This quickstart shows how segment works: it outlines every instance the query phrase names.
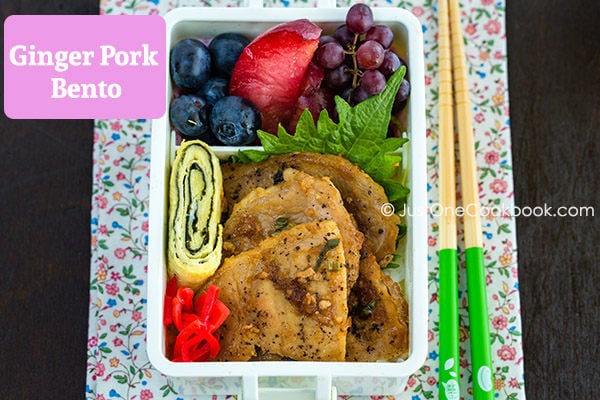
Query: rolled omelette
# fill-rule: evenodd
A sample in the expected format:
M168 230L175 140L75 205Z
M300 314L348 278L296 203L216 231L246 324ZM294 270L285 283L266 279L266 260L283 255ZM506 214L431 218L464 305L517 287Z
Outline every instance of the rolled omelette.
M183 141L177 152L171 168L169 200L168 245L168 259L167 266L169 277L176 275L180 285L184 285L196 290L212 275L220 265L222 254L222 230L221 219L223 192L222 174L219 160L207 144L199 140Z

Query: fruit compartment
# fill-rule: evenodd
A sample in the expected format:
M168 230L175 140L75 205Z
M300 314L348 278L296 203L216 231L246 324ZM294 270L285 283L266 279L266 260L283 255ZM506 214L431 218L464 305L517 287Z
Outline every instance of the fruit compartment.
M406 219L408 234L399 244L398 253L402 255L404 267L394 270L393 278L404 284L410 315L409 338L409 353L406 359L395 362L310 362L306 361L214 362L179 363L169 361L164 354L165 331L162 325L163 296L166 284L166 259L168 188L170 168L178 143L177 137L170 124L167 112L164 117L153 121L152 133L149 258L148 273L148 334L147 345L149 358L155 368L169 377L182 394L196 394L208 389L212 394L209 378L219 377L224 386L219 392L223 394L236 394L243 399L272 398L335 398L335 393L348 395L359 392L371 395L397 394L403 390L409 375L417 370L424 362L427 349L427 257L425 212L410 212ZM425 208L427 203L426 189L425 114L423 52L421 25L409 11L396 8L372 8L376 23L388 24L392 29L395 37L393 48L407 63L407 75L411 83L411 94L404 112L404 117L409 143L404 149L408 172L408 185L411 190L406 210L419 211ZM323 28L324 34L331 33L344 22L347 8L330 7L286 9L278 8L263 8L260 2L250 1L250 7L217 9L188 7L175 9L165 16L167 24L166 38L169 48L184 37L209 38L224 32L237 32L253 38L271 27L283 22L306 18ZM222 160L248 147L213 146L215 152ZM174 92L167 66L164 77L167 90L165 102L167 111Z

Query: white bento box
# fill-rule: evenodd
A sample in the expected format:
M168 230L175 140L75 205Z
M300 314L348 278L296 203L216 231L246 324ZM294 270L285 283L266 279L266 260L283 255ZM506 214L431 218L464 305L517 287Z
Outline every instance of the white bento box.
M421 25L413 15L403 9L372 7L376 23L387 23L395 33L395 46L401 49L401 55L407 61L411 92L408 104L406 122L409 141L405 148L408 165L408 184L411 190L407 207L407 238L401 241L399 252L404 254L404 265L394 271L404 283L410 314L408 357L404 361L371 363L363 362L306 362L302 361L212 362L178 363L169 361L165 356L165 330L162 325L163 301L166 284L166 255L168 196L170 166L177 145L169 123L168 110L163 118L154 120L152 125L148 269L148 284L147 349L149 358L154 367L168 377L173 388L184 398L193 398L201 394L232 394L244 399L284 398L289 399L329 399L341 395L391 395L403 392L408 377L422 366L427 353L427 230L425 209L427 205L426 181L425 111L423 48ZM172 47L178 40L188 37L212 37L221 32L239 32L253 37L279 23L306 17L330 33L344 21L347 9L319 4L318 8L263 8L262 4L252 0L250 6L245 8L178 8L165 15L167 46ZM215 153L223 159L238 151L237 147L213 146ZM167 109L173 92L166 62L165 79L167 90Z

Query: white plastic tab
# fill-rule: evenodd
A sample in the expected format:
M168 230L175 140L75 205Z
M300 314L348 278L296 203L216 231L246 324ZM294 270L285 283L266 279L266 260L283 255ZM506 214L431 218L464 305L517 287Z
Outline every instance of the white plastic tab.
M242 396L242 400L259 400L258 377L255 375L246 375L242 377L242 389L243 393Z
M332 376L307 377L306 380L298 380L298 387L280 386L271 386L268 382L265 386L261 386L261 380L255 375L247 375L242 377L242 400L279 400L283 399L288 400L337 400L337 392L336 388L332 386Z
M264 6L263 0L246 0L248 1L247 6L250 8L263 8Z
M334 400L337 398L332 396L332 376L322 375L317 377L316 388L316 400L326 400L330 399Z
M336 8L337 5L336 0L317 0L317 8Z

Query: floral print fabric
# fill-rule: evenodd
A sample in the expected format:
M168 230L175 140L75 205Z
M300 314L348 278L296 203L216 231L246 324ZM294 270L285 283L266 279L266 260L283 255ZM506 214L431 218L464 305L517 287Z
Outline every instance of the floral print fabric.
M146 324L146 279L147 269L150 120L99 120L95 122L91 236L92 249L86 399L182 399L177 387L149 364L145 346ZM461 5L473 110L481 205L484 210L494 210L483 217L484 244L493 362L493 380L496 397L503 399L524 399L523 361L515 228L515 221L509 212L514 204L511 159L504 0L462 0ZM425 364L408 379L405 392L395 398L417 400L438 398L438 305L437 254L438 226L434 211L438 197L437 142L438 138L437 93L438 87L437 2L428 0L369 1L372 7L400 7L410 10L421 22L424 35L426 76L428 165L429 231L429 352ZM176 6L193 5L212 7L244 6L243 0L100 0L101 14L163 14ZM461 377L462 399L472 398L465 265L462 256L459 260L459 278ZM232 398L225 394L232 385L227 379L206 379L205 388L192 398ZM317 0L265 0L266 7L314 7ZM350 5L350 1L338 0L338 6ZM370 398L363 394L341 398ZM462 232L459 232L459 246L462 242Z

